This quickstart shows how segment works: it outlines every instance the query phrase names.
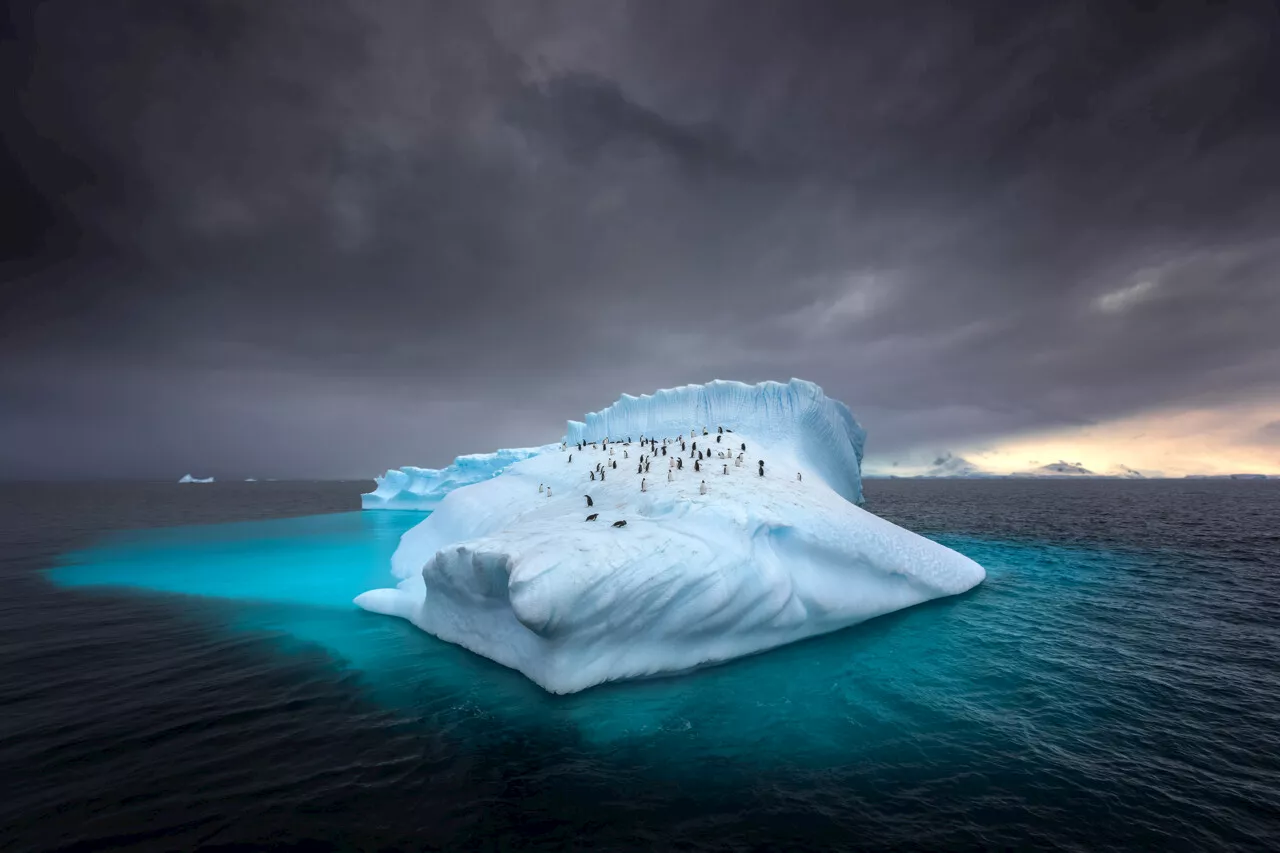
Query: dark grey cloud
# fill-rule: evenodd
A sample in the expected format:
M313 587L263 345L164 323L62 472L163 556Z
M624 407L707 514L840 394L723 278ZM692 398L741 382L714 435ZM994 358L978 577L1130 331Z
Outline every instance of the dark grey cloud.
M0 312L0 472L170 475L190 469L268 475L352 475L394 464L440 464L456 453L554 439L564 420L629 393L709 378L811 378L848 403L870 429L872 453L987 439L1018 430L1090 422L1156 407L1274 393L1280 370L1280 96L1279 20L1273 4L965 3L355 2L351 0L14 4L0 58L17 85L4 87L4 193L17 226L4 231Z

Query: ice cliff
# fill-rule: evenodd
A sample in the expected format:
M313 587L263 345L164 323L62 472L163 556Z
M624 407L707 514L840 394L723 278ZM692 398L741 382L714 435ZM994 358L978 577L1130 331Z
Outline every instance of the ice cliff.
M540 448L503 449L492 453L458 456L451 465L441 469L431 469L408 466L387 471L382 477L375 478L375 491L362 495L362 508L368 509L433 510L445 496L455 489L499 475L514 463L531 457L546 450L558 448L558 444Z
M621 400L567 427L566 444L540 448L492 473L500 461L485 462L489 475L439 496L434 513L405 534L391 564L398 587L365 592L355 602L369 611L404 617L428 632L518 670L549 691L568 694L607 681L682 672L834 630L920 602L965 591L986 577L983 568L961 555L860 509L863 432L847 408L810 382L755 384L716 381ZM657 448L639 441L657 438Z

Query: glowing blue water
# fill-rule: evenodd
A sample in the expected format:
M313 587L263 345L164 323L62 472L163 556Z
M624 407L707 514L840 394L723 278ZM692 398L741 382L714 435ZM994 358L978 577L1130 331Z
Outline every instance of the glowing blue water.
M1195 549L1136 549L943 535L935 537L985 565L989 580L963 596L932 602L837 633L683 677L606 686L568 697L550 696L513 671L427 636L403 621L362 613L350 603L356 593L391 582L386 568L399 537L421 515L377 511L119 534L66 556L50 576L60 585L129 587L185 596L177 606L217 612L231 631L272 633L282 647L321 646L379 702L450 736L478 744L526 743L522 759L555 775L556 796L592 796L619 771L698 792L703 809L725 808L715 791L757 791L762 784L803 799L803 813L861 816L891 829L900 819L914 842L927 843L935 823L937 845L1054 844L1081 837L1166 849L1258 842L1273 826L1277 787L1271 752L1280 749L1280 723L1266 698L1280 695L1280 679L1266 660L1276 652L1276 633L1238 606L1240 571L1223 572ZM1074 824L1102 814L1108 827ZM553 743L542 756L527 744Z

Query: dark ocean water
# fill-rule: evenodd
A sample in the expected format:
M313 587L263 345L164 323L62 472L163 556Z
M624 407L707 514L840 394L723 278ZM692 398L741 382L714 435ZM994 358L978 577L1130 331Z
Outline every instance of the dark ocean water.
M960 849L1181 850L1276 849L1280 840L1280 482L869 481L868 509L965 552L988 568L988 581L968 594L899 612L851 629L688 676L598 688L570 697L550 697L520 676L390 619L356 611L350 597L388 582L387 559L413 514L355 512L364 483L26 485L0 487L0 772L0 847L14 850L373 849L652 849L707 850Z

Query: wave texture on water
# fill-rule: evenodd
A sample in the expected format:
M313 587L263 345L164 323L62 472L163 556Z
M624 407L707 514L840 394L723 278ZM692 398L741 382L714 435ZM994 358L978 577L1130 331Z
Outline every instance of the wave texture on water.
M12 593L0 606L0 763L25 782L0 808L15 849L170 849L322 841L331 847L557 848L812 849L866 846L911 849L1266 849L1280 828L1280 694L1277 566L1280 488L1271 483L870 481L867 508L963 552L988 568L988 582L968 593L685 677L615 685L568 697L549 696L517 674L395 621L360 613L349 602L386 564L400 534L420 515L331 511L357 505L359 485L279 484L251 493L244 487L119 486L90 497L3 495L3 573Z

